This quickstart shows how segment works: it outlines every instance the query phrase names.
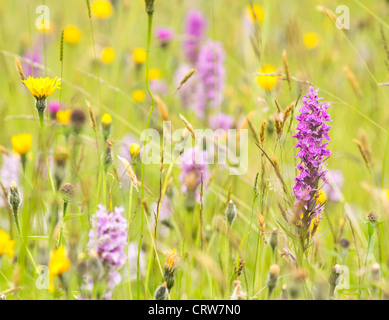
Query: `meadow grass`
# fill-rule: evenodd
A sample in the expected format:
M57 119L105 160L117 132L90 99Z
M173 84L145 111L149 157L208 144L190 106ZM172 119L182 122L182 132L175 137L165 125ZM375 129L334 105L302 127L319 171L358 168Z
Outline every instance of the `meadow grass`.
M117 271L122 276L112 292L112 299L153 299L156 292L166 299L301 299L383 299L388 297L388 241L389 184L388 177L389 113L386 109L389 93L386 84L389 60L384 37L389 38L388 3L382 0L366 4L356 0L343 1L350 9L350 30L339 30L332 19L316 7L323 6L335 12L338 1L316 1L156 0L154 14L145 12L145 1L114 1L112 16L100 20L92 11L94 1L43 1L50 9L50 30L43 32L35 27L37 0L0 2L0 144L3 157L0 178L3 188L0 212L0 228L16 242L12 244L0 237L0 296L10 299L84 299L85 273L96 282L88 298L101 299L107 290L107 270L95 248L88 247L90 239L99 237L93 227L98 204L103 204L109 212L121 206L126 224L125 261ZM211 115L219 112L230 114L234 120L233 128L249 129L247 173L231 176L224 166L210 165L197 187L198 199L192 204L183 190L180 165L142 164L144 146L138 136L148 127L163 131L163 119L168 119L173 129L206 129ZM295 196L292 189L296 175L296 117L311 84L331 107L327 110L332 118L329 147L332 154L326 161L330 174L328 179L338 200L332 201L327 193L319 228L303 247L296 225L282 216L294 211ZM174 76L178 67L188 61L183 49L186 14L193 8L200 10L207 19L206 38L220 42L224 48L226 73L223 100L203 117L180 99L180 91L201 76L197 69L178 91ZM61 78L61 88L47 97L47 102L60 100L60 108L84 110L85 120L77 132L77 118L67 122L45 112L45 123L41 128L33 97L20 80L14 61L20 60L25 73L31 61L25 54L39 50L40 61L34 63L36 75ZM12 212L4 197L11 192L7 174L20 160L11 143L11 137L21 133L32 133L32 145L26 156L25 170L19 166L17 186L22 200L18 212L21 234L17 235ZM276 85L267 91L257 83L258 72L266 63L274 66L278 76ZM138 141L141 152L124 164L118 158L128 133ZM167 47L161 46L154 31L163 25L175 30L175 35ZM260 5L266 15L260 23L249 20L245 12L252 3ZM149 69L158 69L167 88L161 91L150 85ZM72 45L63 33L67 25L76 25L82 37ZM33 265L48 267L51 263L50 289L37 273ZM137 65L133 58L135 48L144 48L148 53L144 62ZM237 219L230 225L224 215L231 199ZM105 47L112 47L116 56L108 64L101 59ZM306 33L314 33L318 43L312 48L303 43ZM171 203L169 219L160 221L166 199ZM349 280L344 289L336 281L344 265L349 269L340 278ZM277 130L277 120L291 106L283 128ZM66 182L74 188L70 197L60 190ZM113 120L105 129L101 119L108 112ZM335 182L334 170L342 173L343 183ZM60 185L55 184L59 169L65 173ZM5 242L14 247L13 254L6 255ZM139 99L134 96L134 90L141 90L146 97ZM53 254L63 245L66 255ZM63 146L65 155L58 156L58 146ZM104 130L110 130L109 139L104 138ZM14 154L11 164L4 157ZM170 280L175 284L165 292ZM56 262L59 269L52 273Z

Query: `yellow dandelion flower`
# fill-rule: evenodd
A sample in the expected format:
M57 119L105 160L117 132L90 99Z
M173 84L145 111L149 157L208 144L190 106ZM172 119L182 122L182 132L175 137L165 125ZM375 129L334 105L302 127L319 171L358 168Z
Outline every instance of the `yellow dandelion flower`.
M101 55L101 61L105 64L110 64L114 61L115 57L115 52L113 48L109 47L105 47L102 52Z
M63 125L68 125L70 121L71 114L71 110L64 110L66 111L59 110L56 115L57 120Z
M67 252L63 246L60 246L60 247L50 254L49 271L50 275L50 279L54 279L59 275L63 274L64 273L70 269L71 264L67 256Z
M39 77L41 78L34 78L30 76L25 80L21 80L26 86L29 90L32 95L38 100L46 99L49 96L57 89L61 89L60 84L61 86L61 79L45 77L45 78Z
M105 113L102 117L102 124L105 126L110 126L112 122L112 117L109 113Z
M2 230L0 230L0 257L5 254L8 255L9 258L13 258L14 254L14 250L15 240L11 240L10 237L10 236L6 231Z
M179 257L177 251L176 253L176 249L171 250L173 251L168 251L163 253L166 255L165 264L165 266L170 270L172 270L176 268L179 262Z
M304 39L304 43L308 50L311 50L316 48L319 44L319 36L315 33L306 33L304 36L303 41Z
M160 79L162 76L162 74L160 70L159 69L151 68L149 70L149 79L150 81Z
M140 89L138 89L133 92L132 96L135 102L140 103L144 101L146 97L146 95L144 91Z
M327 201L327 197L326 193L322 190L318 190L317 192L316 203L318 204L322 204L326 202Z
M105 19L110 17L112 15L113 11L113 7L110 1L106 0L97 0L93 2L91 6L92 14L96 17L101 19Z
M140 151L140 145L136 143L132 143L134 144L131 144L130 148L130 152L131 156L135 158L139 155Z
M14 152L20 155L25 155L30 151L32 143L32 134L23 133L18 135L13 135L11 139L11 142L13 149Z
M64 41L70 44L76 44L80 42L81 38L81 32L76 26L72 25L67 25L64 29Z
M258 4L254 4L251 6L250 4L247 8L246 6L246 11L245 13L247 18L251 20L252 22L256 22L260 23L263 21L264 17L264 12L261 6L257 5Z
M267 90L271 90L277 83L278 79L278 77L272 76L258 76L257 79L258 84L262 87ZM268 64L267 63L264 67L260 68L259 73L274 73L278 71L272 66L273 65Z
M388 199L389 201L389 189L386 189L387 200Z
M137 48L132 52L133 58L136 64L144 64L146 60L147 53L145 49L141 48Z

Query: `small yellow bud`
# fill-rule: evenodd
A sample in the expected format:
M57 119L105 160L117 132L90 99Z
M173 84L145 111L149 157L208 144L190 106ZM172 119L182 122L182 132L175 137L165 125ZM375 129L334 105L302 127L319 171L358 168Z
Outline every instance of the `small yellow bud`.
M106 126L107 127L111 125L112 121L112 117L109 113L105 113L102 117L102 122L103 126Z
M76 26L72 25L69 25L64 28L64 41L70 44L76 44L80 42L81 38L81 32Z
M140 103L144 101L146 97L146 95L144 91L140 89L138 89L133 92L132 96L135 102Z
M135 158L139 155L140 151L140 145L136 143L132 143L134 144L131 144L130 148L130 152L131 156Z
M146 60L147 53L145 49L141 48L136 48L133 52L133 58L136 64L144 64Z
M113 48L109 47L105 47L102 52L101 55L101 61L105 64L110 64L114 61L115 57L115 52Z

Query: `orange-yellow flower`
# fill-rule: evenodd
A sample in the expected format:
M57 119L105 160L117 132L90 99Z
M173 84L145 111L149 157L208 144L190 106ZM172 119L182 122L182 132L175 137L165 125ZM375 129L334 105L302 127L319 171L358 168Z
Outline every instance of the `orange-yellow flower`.
M53 279L69 270L71 265L70 260L68 259L66 250L63 246L59 246L54 252L51 252L50 257L49 267L50 279L53 280Z
M319 36L315 33L306 33L304 36L303 41L304 39L304 43L308 50L311 50L316 48L319 44Z
M71 114L71 110L64 110L66 111L59 110L56 115L57 120L63 125L68 125L70 121Z
M130 145L130 153L133 158L135 158L139 155L140 151L140 145L138 143L134 143Z
M162 74L160 70L159 69L151 68L149 70L149 79L150 81L160 79L162 76Z
M102 117L102 121L101 119L103 126L110 126L112 122L112 117L109 113L105 113Z
M271 90L277 83L278 77L274 76L266 75L259 75L261 76L257 76L257 81L260 86L267 90ZM271 65L269 64L266 64L266 65L261 68L260 67L259 73L274 73L278 71Z
M101 56L101 61L105 64L110 64L114 61L115 57L115 52L113 48L109 47L105 47L102 51Z
M246 13L245 13L248 18L251 19L252 22L256 22L260 23L263 21L264 17L264 12L261 6L260 6L256 4L251 5L253 6L249 5L246 9Z
M20 155L25 155L30 151L32 143L32 134L23 133L18 135L13 135L11 139L11 142L13 149L14 152Z
M139 103L144 101L146 97L146 95L144 91L140 89L138 89L133 92L132 96L135 102Z
M72 25L67 25L64 29L64 41L70 44L76 44L80 42L81 38L81 32L76 26Z
M96 17L101 19L105 19L110 17L112 15L113 11L113 7L110 1L106 0L95 0L91 5L92 14Z
M176 253L176 249L171 250L173 251L169 251L165 252L166 257L165 262L165 267L169 269L170 270L172 270L176 268L179 262L179 257L177 251Z
M133 58L136 64L144 64L146 60L147 53L145 49L141 48L137 48L132 52Z
M9 258L13 258L14 254L14 250L15 240L11 240L9 234L3 230L0 230L0 257L5 254L8 255Z
M30 76L27 79L23 80L21 80L26 86L34 97L38 100L46 99L49 96L57 89L61 89L60 84L61 86L61 80L56 77L54 78L45 77L45 78L39 77L41 78L34 78Z

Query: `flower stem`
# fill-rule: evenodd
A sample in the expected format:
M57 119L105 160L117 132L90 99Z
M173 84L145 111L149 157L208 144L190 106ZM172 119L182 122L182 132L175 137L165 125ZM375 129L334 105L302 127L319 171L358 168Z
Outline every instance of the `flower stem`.
M151 37L153 17L153 13L148 13L148 23L147 44L146 67L146 86L152 102L152 105L148 117L146 126L146 130L150 128L151 117L155 106L155 102L149 83L149 63L150 51ZM137 267L137 288L138 300L140 297L140 288L139 263L140 259L139 259L141 244L142 246L144 223L144 207L143 203L144 195L144 166L145 152L143 152L143 158L141 166L141 201L142 205L141 208L142 212L141 217L141 223L140 238L138 250ZM147 288L147 282L146 285Z

